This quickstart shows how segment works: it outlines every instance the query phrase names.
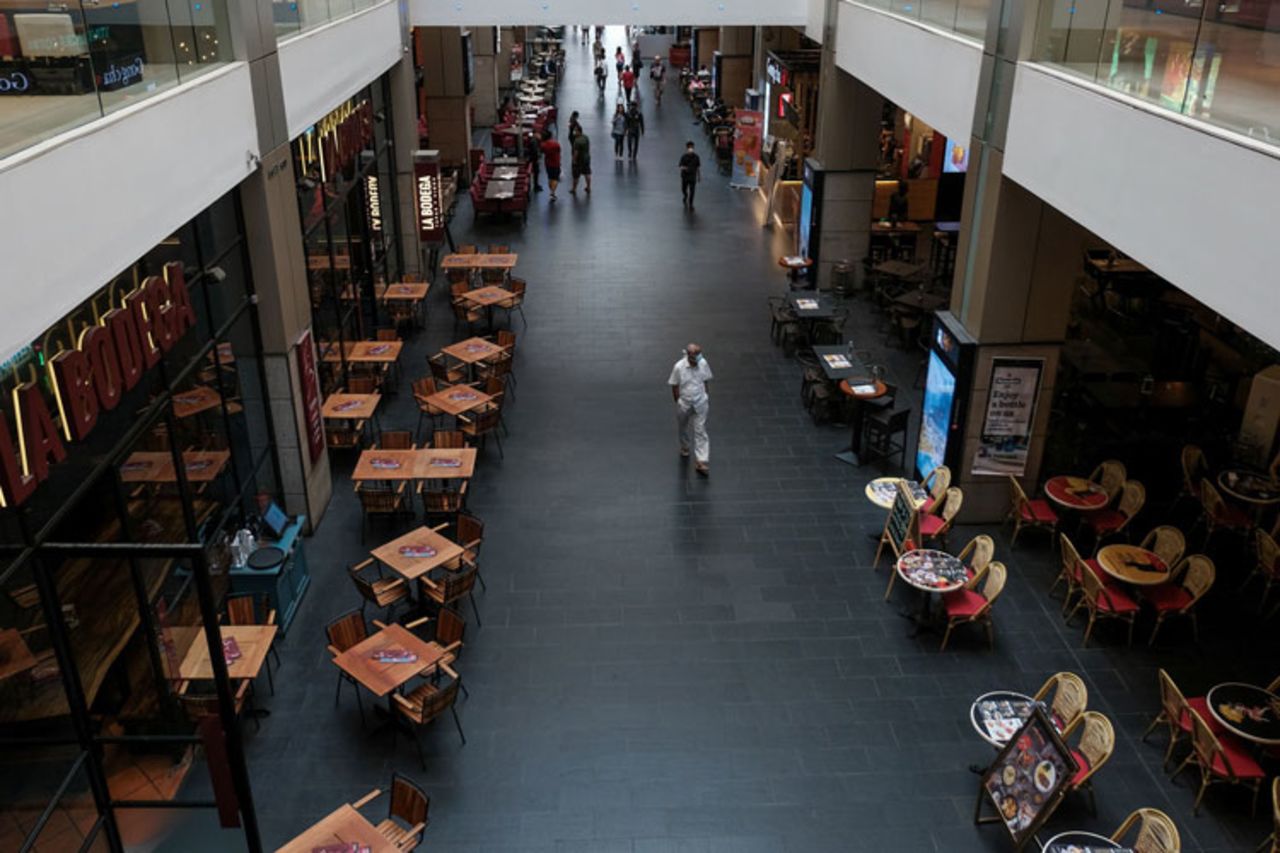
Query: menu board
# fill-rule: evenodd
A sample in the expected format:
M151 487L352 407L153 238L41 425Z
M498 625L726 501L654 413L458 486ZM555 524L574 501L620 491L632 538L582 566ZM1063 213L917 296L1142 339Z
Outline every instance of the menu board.
M983 776L975 818L976 823L999 822L1006 828L1017 850L1021 849L1053 812L1061 801L1078 767L1070 752L1041 707L1036 706L1026 722L1009 741ZM996 816L982 816L984 802L995 806Z
M901 557L903 553L913 549L920 541L918 515L910 492L901 479L896 484L896 493L888 514L874 564L878 565L879 559L885 545L889 545L895 559Z

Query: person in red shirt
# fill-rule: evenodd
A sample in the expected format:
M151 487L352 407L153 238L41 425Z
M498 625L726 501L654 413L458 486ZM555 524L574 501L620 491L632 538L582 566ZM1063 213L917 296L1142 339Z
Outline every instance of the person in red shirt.
M557 197L556 192L561 173L561 146L552 136L550 131L546 130L543 134L543 140L540 145L548 184L550 191L550 200L555 201Z
M628 65L622 73L621 80L624 91L627 104L631 104L635 81L635 74Z

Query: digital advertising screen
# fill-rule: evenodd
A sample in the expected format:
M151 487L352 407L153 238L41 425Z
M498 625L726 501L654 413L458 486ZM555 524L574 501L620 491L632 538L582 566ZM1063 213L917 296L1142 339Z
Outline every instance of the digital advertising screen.
M956 386L956 376L936 352L930 351L922 411L922 418L916 456L916 466L919 477L925 478L939 465L944 464Z
M797 233L797 254L802 257L810 257L809 246L812 221L813 191L809 184L805 183L802 187L799 215L799 223Z
M943 163L943 173L963 173L967 172L969 149L967 145L948 138L945 149Z

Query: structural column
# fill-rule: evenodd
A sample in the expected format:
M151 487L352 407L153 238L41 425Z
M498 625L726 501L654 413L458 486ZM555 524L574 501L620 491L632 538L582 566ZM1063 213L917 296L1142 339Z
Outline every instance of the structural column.
M497 123L499 101L498 92L498 47L497 43L498 27L472 27L471 32L472 36L475 79L472 101L474 113L474 127L491 127Z
M426 276L430 271L422 268L414 198L413 152L419 148L417 88L414 57L409 47L410 37L406 29L404 36L406 48L400 61L389 70L390 93L392 122L391 137L396 173L399 232L397 236L402 253L406 271Z
M426 27L417 29L418 64L423 70L422 84L431 147L440 151L443 164L462 167L462 172L469 184L469 170L468 161L471 144L471 97L466 87L463 75L462 30L456 27Z

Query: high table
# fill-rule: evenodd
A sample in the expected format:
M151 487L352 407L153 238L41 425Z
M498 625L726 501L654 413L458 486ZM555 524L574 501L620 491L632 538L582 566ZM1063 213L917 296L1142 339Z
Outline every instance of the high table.
M1129 584L1140 586L1154 586L1167 582L1170 578L1170 567L1155 553L1137 546L1124 544L1116 544L1103 547L1097 554L1097 562L1104 572L1116 580Z
M895 570L900 578L910 586L926 594L921 596L921 610L915 618L916 629L911 636L916 636L929 629L931 596L961 589L969 579L965 566L958 558L946 552L929 549L918 549L904 553L896 563Z
M851 439L849 449L836 454L836 458L851 465L860 466L861 439L863 414L862 401L874 399L884 396L887 392L887 387L884 382L877 380L873 383L852 385L845 379L839 382L839 390L854 401L851 416Z
M326 846L356 843L369 849L371 853L400 853L400 849L390 842L377 831L376 827L366 819L350 804L344 804L321 820L276 850L276 853L310 853L317 848L322 848Z
M812 266L814 262L811 258L800 256L782 256L778 258L778 265L788 271L788 276L791 286L794 288L799 281L801 273L807 273L808 269Z
M1237 682L1227 682L1215 686L1207 692L1206 701L1210 713L1225 729L1245 740L1258 744L1271 746L1280 745L1280 698L1261 687Z

